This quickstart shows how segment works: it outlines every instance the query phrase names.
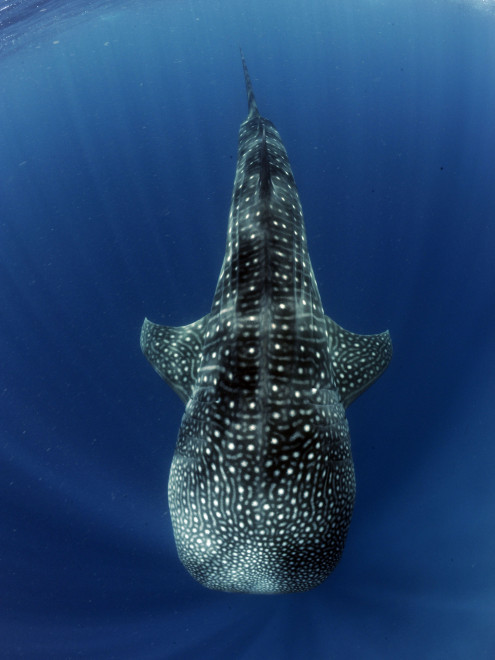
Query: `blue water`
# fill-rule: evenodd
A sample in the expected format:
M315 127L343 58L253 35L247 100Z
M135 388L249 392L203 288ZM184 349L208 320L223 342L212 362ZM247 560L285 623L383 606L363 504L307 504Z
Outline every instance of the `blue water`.
M495 657L495 478L494 336L495 312L495 14L492 3L412 0L284 1L205 0L145 2L11 2L0 8L0 658L179 659L458 659ZM247 111L238 47L244 48L261 112L274 121L287 146L305 213L310 252L327 314L349 330L365 333L391 329L395 352L390 368L379 382L348 410L358 486L356 508L343 559L328 581L311 593L287 596L240 596L207 591L188 576L176 556L166 499L166 481L182 410L181 401L161 382L139 351L139 331L144 316L173 326L191 322L208 312L223 256L239 126Z

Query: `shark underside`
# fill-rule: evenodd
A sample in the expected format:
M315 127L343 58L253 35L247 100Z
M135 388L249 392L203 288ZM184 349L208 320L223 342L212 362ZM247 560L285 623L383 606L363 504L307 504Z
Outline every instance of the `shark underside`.
M170 472L168 492L171 517L179 557L192 576L206 587L232 592L279 593L306 591L318 585L329 575L341 557L354 506L355 477L345 409L384 372L392 356L390 334L358 335L343 329L325 315L308 253L302 209L286 151L274 125L259 113L245 62L242 56L248 99L248 117L240 126L238 157L229 219L225 255L210 314L185 327L159 326L145 319L141 333L141 347L149 362L186 404Z

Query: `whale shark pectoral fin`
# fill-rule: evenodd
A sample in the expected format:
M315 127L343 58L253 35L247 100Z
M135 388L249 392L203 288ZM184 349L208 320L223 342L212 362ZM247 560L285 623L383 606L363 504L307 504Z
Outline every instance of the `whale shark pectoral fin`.
M145 319L141 330L140 343L142 352L157 372L172 388L185 404L190 398L199 368L203 343L203 333L209 315L208 315L189 325L181 327L174 327L162 326Z
M392 345L390 335L388 331L372 335L359 335L345 330L328 317L326 317L329 340L329 348L338 390L345 409L378 379L386 369L392 357Z

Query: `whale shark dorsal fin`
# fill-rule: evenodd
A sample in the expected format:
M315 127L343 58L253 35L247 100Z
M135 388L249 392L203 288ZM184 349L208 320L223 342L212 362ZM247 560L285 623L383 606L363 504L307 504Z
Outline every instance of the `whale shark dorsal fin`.
M157 372L172 388L185 404L191 396L192 390L195 383L202 355L203 334L209 315L206 316L187 326L177 327L162 326L145 319L142 327L140 341L143 353Z
M389 332L387 331L377 334L369 335L361 335L350 332L341 327L330 318L326 317L330 351L337 387L345 409L378 379L386 369L392 357L392 345Z

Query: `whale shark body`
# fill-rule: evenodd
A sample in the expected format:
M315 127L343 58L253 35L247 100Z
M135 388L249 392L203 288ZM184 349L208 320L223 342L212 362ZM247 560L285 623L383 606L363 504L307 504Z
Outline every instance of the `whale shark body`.
M159 374L184 401L185 407L169 477L169 505L178 555L189 573L204 586L224 591L266 594L308 591L326 579L341 557L353 510L355 495L355 478L345 409L385 371L393 350L388 331L375 335L356 335L340 327L324 313L307 246L302 209L286 151L275 126L259 113L244 57L241 52L248 98L248 117L240 126L238 155L225 254L210 313L184 328L161 326L145 320L141 332L141 350Z

